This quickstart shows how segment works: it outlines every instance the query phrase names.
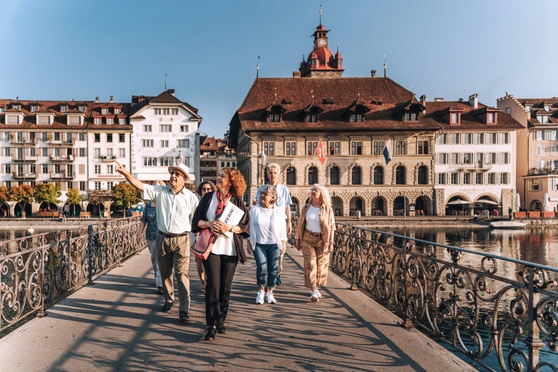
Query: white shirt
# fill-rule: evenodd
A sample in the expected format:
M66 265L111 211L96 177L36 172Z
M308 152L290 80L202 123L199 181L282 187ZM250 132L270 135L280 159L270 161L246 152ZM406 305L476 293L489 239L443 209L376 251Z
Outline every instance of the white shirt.
M320 233L321 231L319 216L320 216L320 212L321 208L313 207L315 206L310 205L306 215L306 229L314 233Z
M264 208L257 204L250 209L250 244L255 248L256 244L276 244L281 248L281 242L287 240L286 231L286 217L284 208L277 207L271 208Z
M142 196L144 200L154 200L157 204L156 209L157 213L157 229L164 233L180 234L191 231L191 221L199 201L195 194L185 188L177 194L173 192L170 186L150 185L144 185Z

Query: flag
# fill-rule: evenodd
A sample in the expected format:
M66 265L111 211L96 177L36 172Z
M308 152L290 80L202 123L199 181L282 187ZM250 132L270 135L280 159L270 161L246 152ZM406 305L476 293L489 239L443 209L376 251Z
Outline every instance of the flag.
M323 148L322 140L320 138L318 145L316 149L316 154L318 157L318 159L323 166L324 162L325 164L326 158Z
M386 165L392 160L390 151L390 147L391 143L389 138L383 150L383 154L385 159Z

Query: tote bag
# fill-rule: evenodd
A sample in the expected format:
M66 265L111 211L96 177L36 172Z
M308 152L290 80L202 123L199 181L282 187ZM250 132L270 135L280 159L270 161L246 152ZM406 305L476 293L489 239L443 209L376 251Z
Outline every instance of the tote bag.
M210 253L214 244L218 237L218 235L214 233L209 229L204 229L200 231L200 232L195 244L191 248L192 253L203 260L206 260Z

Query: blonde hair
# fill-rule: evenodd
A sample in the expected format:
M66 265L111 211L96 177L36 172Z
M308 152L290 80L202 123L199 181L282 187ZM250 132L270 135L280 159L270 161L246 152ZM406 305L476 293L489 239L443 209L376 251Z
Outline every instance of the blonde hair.
M321 193L322 201L322 206L327 206L331 207L332 203L331 202L331 198L329 193L326 187L322 185L318 184L314 184L313 183L312 188L316 188L320 189ZM311 191L310 193L310 198L311 196Z

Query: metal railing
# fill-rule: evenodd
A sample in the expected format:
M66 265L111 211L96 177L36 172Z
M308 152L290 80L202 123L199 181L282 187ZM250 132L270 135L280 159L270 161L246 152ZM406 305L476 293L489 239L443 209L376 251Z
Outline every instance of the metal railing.
M64 297L87 284L92 284L95 279L112 268L121 264L123 260L145 248L145 242L137 243L136 238L139 225L139 218L125 218L127 219L109 220L79 228L46 233L0 242L0 331L3 331L34 315L40 317L44 316L45 310Z
M462 353L489 370L518 371L558 371L558 354L556 348L558 337L558 293L556 289L558 272L556 268L422 240L376 230L338 223L335 235L335 246L330 258L330 269L350 282L351 288L364 290L379 302L402 317L404 327L418 327L440 341L449 343L451 349ZM290 241L294 243L297 216L293 216L293 231Z

